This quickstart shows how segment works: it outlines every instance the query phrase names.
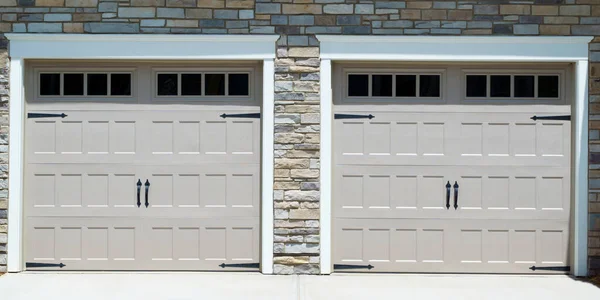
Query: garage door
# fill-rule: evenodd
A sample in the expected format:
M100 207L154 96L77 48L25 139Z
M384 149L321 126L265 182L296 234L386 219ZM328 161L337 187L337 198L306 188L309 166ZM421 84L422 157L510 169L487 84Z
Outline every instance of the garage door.
M568 264L570 193L570 138L569 71L566 66L478 66L445 65L392 69L336 66L336 75L334 135L334 269L341 271L401 272L545 273L565 272ZM532 119L534 115L548 118Z
M28 67L29 87L27 91L25 211L26 266L28 270L241 270L258 265L259 226L260 146L260 71L255 64L238 64L230 69L214 64L199 67L142 63L82 63L74 64L38 63ZM234 263L238 268L227 268Z

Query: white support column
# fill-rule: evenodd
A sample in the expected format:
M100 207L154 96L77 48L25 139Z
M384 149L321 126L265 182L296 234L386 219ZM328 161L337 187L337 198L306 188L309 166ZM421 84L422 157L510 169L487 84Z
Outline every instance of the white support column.
M10 94L9 105L10 109L9 116L10 121L9 136L9 184L8 217L8 272L19 272L23 270L23 250L22 246L23 208L23 179L23 161L24 127L24 96L23 92L24 70L24 60L20 58L12 57L10 63Z
M263 85L262 120L262 210L261 215L262 219L261 224L262 228L261 243L262 254L261 263L261 272L264 274L273 274L273 268L274 214L273 184L274 182L274 73L274 59L265 59L263 62Z
M588 60L580 60L576 62L575 82L576 80L575 93L575 109L574 117L575 135L573 139L575 144L574 159L574 195L575 201L574 224L574 267L573 274L576 276L587 276L588 268L588 172L588 72Z
M320 202L320 239L321 243L320 252L320 260L321 274L330 274L332 271L332 214L332 151L332 121L333 115L332 111L333 107L332 96L332 77L331 60L322 58L320 68L320 90L321 94L320 101L321 119L320 144L320 189L321 193Z

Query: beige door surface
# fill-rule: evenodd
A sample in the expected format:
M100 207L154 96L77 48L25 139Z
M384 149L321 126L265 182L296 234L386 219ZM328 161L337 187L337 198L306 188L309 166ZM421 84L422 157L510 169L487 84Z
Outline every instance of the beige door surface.
M531 120L532 115L570 115L570 105L538 105L531 101L513 105L462 101L455 89L462 85L449 83L445 99L432 105L414 100L397 104L372 101L349 102L338 96L334 101L334 112L343 114L374 115L374 119L334 119L333 264L350 265L373 265L372 272L558 273L545 270L531 271L530 267L559 267L569 265L570 164L571 130L569 121L553 120ZM455 210L455 182L458 186L458 202ZM363 269L345 269L344 271L367 271ZM447 76L457 73L449 69Z
M259 262L260 156L260 118L220 118L221 114L260 113L260 90L253 87L250 99L229 99L201 101L175 99L157 100L153 95L151 80L153 64L147 63L132 64L135 91L130 99L85 99L81 100L28 98L27 111L38 113L66 113L66 118L30 118L26 119L25 214L26 262L31 270L243 270L248 268L220 268L220 264L250 264ZM253 77L259 78L259 69L251 65ZM102 68L110 69L105 63Z

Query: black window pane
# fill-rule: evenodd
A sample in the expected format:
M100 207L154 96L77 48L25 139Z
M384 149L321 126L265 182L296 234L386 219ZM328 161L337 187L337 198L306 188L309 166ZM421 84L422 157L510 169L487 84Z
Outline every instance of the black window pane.
M115 96L130 96L131 94L131 74L113 74L115 73L111 74L111 95Z
M397 75L396 78L396 96L399 97L416 97L416 75Z
M60 95L60 74L40 74L40 95L46 96L51 95Z
M158 96L170 96L178 94L178 83L177 74L158 74L157 82Z
M492 75L490 81L491 81L490 92L490 97L510 97L511 91L511 79L510 75Z
M543 98L559 98L559 76L538 76L538 97Z
M87 95L108 95L108 74L87 74Z
M202 91L202 83L201 74L182 74L181 77L182 82L181 85L181 94L184 95L201 95Z
M487 76L485 75L468 75L467 78L467 97L487 97Z
M420 75L419 93L420 97L440 97L440 75Z
M64 74L64 95L83 95L84 93L84 74Z
M228 94L234 96L244 96L249 95L249 74L229 74Z
M348 96L354 97L367 96L368 96L368 75L348 75Z
M515 76L514 78L515 92L514 90L515 95L513 96L520 98L533 98L535 95L534 96L535 77L533 76Z
M225 95L225 74L205 74L205 94L208 95Z
M392 95L392 83L393 79L392 75L372 75L372 96L376 96L391 97Z

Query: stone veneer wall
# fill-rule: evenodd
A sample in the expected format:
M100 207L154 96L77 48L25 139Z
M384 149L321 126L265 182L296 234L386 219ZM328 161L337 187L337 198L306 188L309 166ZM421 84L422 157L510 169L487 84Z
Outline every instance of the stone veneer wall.
M319 46L314 34L391 35L587 35L598 36L590 46L590 138L589 249L591 274L600 273L600 0L447 0L435 1L413 0L401 1L361 0L49 0L0 0L0 33L15 32L44 33L117 33L256 34L280 34L281 38L277 44L277 53L275 83L275 233L275 272L279 274L303 273L316 274L319 270L319 80ZM4 271L6 258L7 96L6 60L3 51L0 55L0 95L1 99L0 124L0 272ZM0 40L0 48L7 48L6 40Z

